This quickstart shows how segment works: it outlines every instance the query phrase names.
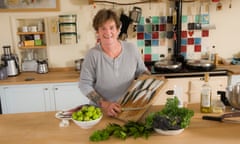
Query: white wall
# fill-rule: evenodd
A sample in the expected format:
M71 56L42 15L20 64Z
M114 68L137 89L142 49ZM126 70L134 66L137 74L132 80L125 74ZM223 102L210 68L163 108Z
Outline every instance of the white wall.
M20 12L0 13L0 17L1 21L0 26L0 49L1 49L3 45L11 45L15 52L19 52L15 45L13 40L16 35L11 31L12 27L11 20L15 17L24 17L31 16L38 17L46 16L48 19L48 53L49 63L50 67L65 67L74 66L74 60L80 58L84 57L88 49L89 49L95 45L95 33L92 28L92 19L95 14L99 9L104 8L114 8L118 9L122 8L127 11L127 12L131 10L133 6L121 6L113 5L105 4L107 5L97 4L95 9L92 5L88 5L88 0L60 0L61 7L61 11L57 12L43 12L21 13ZM240 11L240 0L232 0L232 9L227 8L230 0L222 0L223 4L223 9L220 11L216 11L215 4L211 4L210 15L210 21L212 24L216 24L216 30L211 30L210 37L210 43L217 46L217 51L219 55L226 58L231 57L235 53L239 52L238 35L240 30L237 28L240 24L240 20L238 20L239 15ZM52 22L56 17L61 14L78 14L78 32L80 35L79 43L74 45L60 45L58 42L58 33L52 32L51 27ZM157 3L153 4L141 4L137 6L142 7L143 12L143 16L160 15L165 15L167 10L165 9L166 5L165 3ZM120 2L129 2L129 0L123 0ZM0 50L0 55L3 51ZM132 38L131 41L135 41Z

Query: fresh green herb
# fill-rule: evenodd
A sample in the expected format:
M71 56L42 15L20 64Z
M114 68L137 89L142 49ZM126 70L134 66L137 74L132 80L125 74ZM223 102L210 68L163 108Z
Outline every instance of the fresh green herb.
M173 97L175 98L168 98L166 103L164 107L161 111L155 112L148 115L145 120L148 127L160 128L166 130L178 129L185 128L190 124L191 117L194 115L194 111L183 107L181 108L178 107L179 101L177 97Z
M148 136L154 131L151 129L149 129L145 127L145 124L138 122L129 121L122 126L118 125L119 124L112 123L108 124L106 128L104 129L95 131L90 137L90 141L94 141L96 142L105 140L109 139L110 136L113 136L120 139L124 139L123 140L129 137L133 137L136 138L141 137L148 138Z

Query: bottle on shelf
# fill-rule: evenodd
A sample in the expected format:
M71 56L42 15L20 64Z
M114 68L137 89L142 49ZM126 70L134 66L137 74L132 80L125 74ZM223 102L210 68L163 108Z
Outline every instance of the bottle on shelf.
M200 107L200 111L203 113L210 113L212 112L211 103L212 95L212 91L211 87L208 82L209 80L209 73L206 72L204 76L204 83L201 88L201 94Z

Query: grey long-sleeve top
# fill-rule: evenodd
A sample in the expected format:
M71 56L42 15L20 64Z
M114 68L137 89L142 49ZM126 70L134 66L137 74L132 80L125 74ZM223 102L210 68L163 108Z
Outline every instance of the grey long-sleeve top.
M135 78L147 70L147 69L142 59L141 55L139 51L135 45L129 42L121 41L122 50L120 54L117 58L111 58L103 52L102 48L99 44L95 47L89 50L85 58L81 69L79 86L81 91L85 95L94 90L102 96L107 100L112 102L117 101L120 97L124 95L130 85Z

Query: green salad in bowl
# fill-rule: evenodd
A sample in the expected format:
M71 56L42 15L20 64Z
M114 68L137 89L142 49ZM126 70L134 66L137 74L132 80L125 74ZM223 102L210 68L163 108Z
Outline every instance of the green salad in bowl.
M172 131L175 131L178 135L178 133L183 131L183 129L188 127L190 123L190 121L194 114L194 111L184 107L179 107L179 101L177 97L173 97L175 98L168 98L164 108L159 111L150 113L146 118L145 120L147 128L148 127L152 127L155 131L159 133L159 132L164 134L164 132L169 133L171 133L176 134Z

